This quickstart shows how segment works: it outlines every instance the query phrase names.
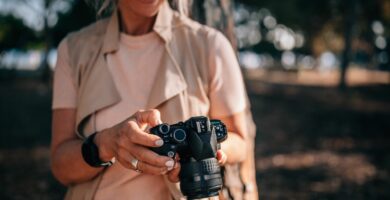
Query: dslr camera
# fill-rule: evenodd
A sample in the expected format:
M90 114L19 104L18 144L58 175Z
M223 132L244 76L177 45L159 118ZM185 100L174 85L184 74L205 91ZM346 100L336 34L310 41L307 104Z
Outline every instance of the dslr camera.
M158 136L162 138L164 142L164 145L160 147L152 148L152 150L160 155L168 156L174 158L177 152L180 157L181 170L179 175L180 181L180 186L182 193L190 199L207 198L205 197L217 196L222 187L222 179L221 170L216 157L217 150L220 149L220 143L224 141L227 137L227 130L225 125L219 120L210 120L206 117L201 116L197 117L193 117L186 121L170 125L168 124L161 124L150 129L150 133Z

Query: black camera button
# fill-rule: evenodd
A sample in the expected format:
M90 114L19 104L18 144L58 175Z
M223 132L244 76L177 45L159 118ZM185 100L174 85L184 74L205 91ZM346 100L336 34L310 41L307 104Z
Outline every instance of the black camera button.
M207 120L206 123L206 127L208 132L212 131L211 130L211 125L209 120Z
M168 151L167 154L167 156L173 158L175 155L176 154L172 151Z
M159 131L163 134L165 134L169 133L170 127L168 124L161 124L159 127Z
M173 138L177 143L181 143L181 142L185 141L186 137L186 132L182 129L176 129L173 133Z

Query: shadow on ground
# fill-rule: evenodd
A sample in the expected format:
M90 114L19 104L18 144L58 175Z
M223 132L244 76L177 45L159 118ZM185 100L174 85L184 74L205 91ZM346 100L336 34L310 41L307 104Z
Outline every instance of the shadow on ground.
M389 176L390 160L390 86L355 87L342 91L332 88L317 88L267 84L254 80L247 82L255 120L258 127L256 154L257 176L261 199L390 199L390 180ZM0 102L0 199L61 199L66 189L55 181L49 170L50 112L51 91L45 85L33 80L1 81L0 88L1 97Z

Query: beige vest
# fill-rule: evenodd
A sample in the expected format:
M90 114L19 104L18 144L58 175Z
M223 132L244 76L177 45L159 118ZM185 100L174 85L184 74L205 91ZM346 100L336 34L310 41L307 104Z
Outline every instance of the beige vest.
M165 41L165 50L149 99L147 105L147 109L156 108L161 112L162 121L172 123L185 120L192 116L203 115L208 115L210 105L208 97L208 45L207 40L208 34L215 34L215 30L201 25L171 10L168 4L164 3L158 14L153 30ZM94 132L94 113L104 108L119 102L120 98L107 65L106 58L107 54L118 51L119 37L119 30L118 15L115 11L111 18L101 20L77 32L69 34L66 38L68 44L70 64L72 68L78 91L76 124L77 134L82 138L86 137ZM91 181L71 186L68 191L65 199L92 200L102 176L101 174ZM248 123L252 128L248 138L248 151L253 151L253 143L255 130L250 117ZM166 180L168 187L176 200L182 196L176 184L173 184ZM232 180L230 185L239 191L243 189L241 182ZM254 168L248 168L243 171L254 171ZM251 180L251 184L256 183Z

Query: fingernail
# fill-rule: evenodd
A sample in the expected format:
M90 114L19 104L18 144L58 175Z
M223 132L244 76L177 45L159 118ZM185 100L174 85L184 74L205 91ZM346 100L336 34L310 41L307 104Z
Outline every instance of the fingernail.
M155 141L156 146L160 146L159 147L163 145L164 143L162 139L158 139L160 140Z
M172 167L168 167L167 170L170 171L174 168Z
M174 165L174 161L172 160L170 160L165 163L165 165L169 168L167 169L171 168L172 169Z

